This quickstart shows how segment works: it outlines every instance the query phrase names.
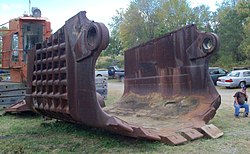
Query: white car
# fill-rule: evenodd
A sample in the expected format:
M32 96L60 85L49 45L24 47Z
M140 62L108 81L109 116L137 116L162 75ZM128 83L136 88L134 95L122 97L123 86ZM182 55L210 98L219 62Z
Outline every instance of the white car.
M234 70L236 71L232 71L226 76L219 77L217 82L217 86L228 87L226 88L238 87L249 86L250 84L250 70Z
M98 77L104 77L108 78L109 74L108 75L108 70L95 70L95 76Z

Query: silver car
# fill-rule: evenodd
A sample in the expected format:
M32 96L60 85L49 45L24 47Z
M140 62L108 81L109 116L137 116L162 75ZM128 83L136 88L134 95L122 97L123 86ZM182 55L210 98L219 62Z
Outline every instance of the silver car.
M236 87L241 87L250 85L250 70L234 70L236 71L232 71L226 76L219 77L217 82L217 86L221 86L229 88Z

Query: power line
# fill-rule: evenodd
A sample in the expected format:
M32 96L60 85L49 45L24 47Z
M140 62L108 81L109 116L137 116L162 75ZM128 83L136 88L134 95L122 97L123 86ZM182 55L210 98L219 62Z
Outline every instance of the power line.
M9 22L10 21L6 22L0 25L1 26L5 25L9 23Z

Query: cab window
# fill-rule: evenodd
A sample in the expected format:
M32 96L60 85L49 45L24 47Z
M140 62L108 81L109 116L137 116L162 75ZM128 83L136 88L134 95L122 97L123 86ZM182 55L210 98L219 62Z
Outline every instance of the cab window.
M14 33L12 36L11 48L12 50L12 61L17 62L18 60L18 33Z
M31 23L23 23L22 28L23 26L23 31L22 29L23 35L23 61L26 62L27 60L27 54L28 50L29 50L34 47L36 43L44 41L43 40L43 27L41 23L35 23L29 22Z

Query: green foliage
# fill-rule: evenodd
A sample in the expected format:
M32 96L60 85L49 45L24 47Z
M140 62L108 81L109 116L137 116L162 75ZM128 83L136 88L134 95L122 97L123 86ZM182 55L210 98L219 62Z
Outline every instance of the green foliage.
M113 59L111 58L103 58L102 56L102 60L99 60L98 58L96 65L96 69L107 69L108 67L108 66L112 65L113 61Z
M228 53L226 52L220 51L219 54L222 55L222 56L220 56L217 60L213 61L214 62L210 65L215 66L219 66L227 70L231 70L234 66L237 66L237 64L232 62L233 60L232 58L234 57L230 54L232 53ZM226 56L223 55L228 55ZM216 56L215 57L216 59Z
M214 19L214 15L215 13L210 11L208 6L204 5L199 5L201 6L198 6L192 9L192 14L191 21L197 25L198 29L204 31L208 32L212 32L214 30L216 25L216 21Z
M227 53L231 53L233 60L238 61L240 61L244 59L244 57L241 52L238 51L238 47L242 41L243 39L242 37L243 29L241 20L239 20L239 17L236 11L237 10L232 9L232 10L227 11L221 21L219 26L218 33L221 40L221 49L222 51Z
M250 0L223 0L221 4L218 5L217 11L211 12L209 7L205 5L200 5L196 7L192 8L188 0L132 0L129 6L126 10L122 9L116 12L118 13L113 18L113 22L110 24L111 28L111 35L110 44L107 50L101 55L106 56L111 56L122 55L124 51L147 41L165 34L166 33L172 31L189 24L196 24L199 30L209 32L213 32L219 35L220 41L220 51L211 58L211 65L225 66L227 68L239 65L248 65L250 56Z
M203 5L192 9L189 4L186 0L148 0L133 0L125 11L123 10L117 11L117 15L113 17L113 21L110 25L112 29L111 36L111 40L108 53L112 53L111 50L121 51L113 55L117 55L123 51L147 41L154 38L165 34L166 33L179 28L186 25L195 23L202 30L208 31L212 31L215 22L211 22L212 17L212 13L207 6Z
M218 60L225 65L230 66L233 64L234 66L248 64L249 62L249 57L250 51L248 48L250 42L249 39L249 29L248 20L249 14L247 14L249 8L250 2L250 1L239 1L237 4L235 1L225 0L220 7L218 11L218 24L217 31L221 41L221 46L220 50L219 55L220 58Z
M112 16L113 22L108 25L112 28L111 29L110 44L109 45L105 51L103 52L102 52L101 56L117 56L123 53L122 50L123 50L121 41L119 35L119 27L122 21L123 11L122 9L116 11L117 15L113 17Z
M120 36L124 49L127 49L137 45L164 34L175 29L177 29L187 24L194 23L190 19L191 16L193 16L192 11L188 3L184 0L170 0L168 1L164 0L160 1L156 0L135 0L131 2L129 7L123 16L123 21L120 26Z
M119 35L112 34L110 38L110 43L105 51L101 53L101 56L117 56L121 54L122 53L122 49L121 42L119 38L120 37L116 37Z
M96 69L106 69L109 67L107 66L116 65L120 67L120 68L124 68L124 56L120 55L122 56L114 56L110 57L104 56L98 58L96 65Z
M159 25L157 28L157 32L158 36L162 35L166 33L177 29L188 24L192 24L193 23L192 18L197 18L192 16L196 14L193 14L190 6L187 2L186 0L168 0L170 1L165 0L163 2L162 0L162 5L158 10L157 14L159 23Z
M136 2L131 2L131 3L128 9L124 15L123 21L120 26L120 31L119 35L121 39L123 47L125 50L132 47L137 45L145 41L145 40L147 38L145 37L151 35L149 34L150 32L146 30L151 28L148 28L148 25L144 24L144 18L147 18L147 14L144 14L144 13L141 7L140 9L138 5Z
M241 0L236 7L237 12L242 20L243 26L243 33L244 33L243 37L243 41L241 43L239 48L243 53L249 61L250 57L250 1L248 0Z

